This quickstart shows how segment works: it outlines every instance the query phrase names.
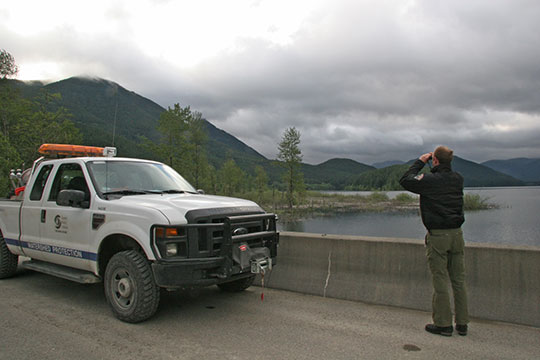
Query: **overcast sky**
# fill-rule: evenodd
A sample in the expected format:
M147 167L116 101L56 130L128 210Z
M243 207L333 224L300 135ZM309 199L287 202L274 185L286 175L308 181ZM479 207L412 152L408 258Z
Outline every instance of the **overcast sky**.
M534 0L420 0L416 1L354 0L176 0L10 1L0 0L0 46L14 56L20 70L17 78L23 80L56 80L82 75L104 78L115 82L166 107L178 103L201 112L206 119L240 139L267 157L275 158L279 141L285 129L294 126L301 132L301 148L305 162L315 164L337 157L347 157L367 164L387 160L410 160L442 143L452 147L456 155L477 162L518 157L540 157L540 1Z

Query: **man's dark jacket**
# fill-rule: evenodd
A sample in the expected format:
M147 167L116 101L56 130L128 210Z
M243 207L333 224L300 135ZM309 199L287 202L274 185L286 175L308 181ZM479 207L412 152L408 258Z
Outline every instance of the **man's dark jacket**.
M431 173L422 174L418 175L424 166L424 162L418 159L400 179L400 183L405 189L414 193L420 194L420 206L422 222L428 230L437 229L449 229L458 228L464 223L463 204L463 178L459 173L452 171L450 164L440 164L432 168Z

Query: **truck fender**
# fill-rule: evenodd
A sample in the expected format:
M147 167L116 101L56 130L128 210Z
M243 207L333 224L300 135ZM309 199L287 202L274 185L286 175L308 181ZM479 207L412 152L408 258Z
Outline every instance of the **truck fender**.
M103 277L105 273L106 268L109 261L116 253L127 250L135 250L139 252L148 259L148 257L141 243L134 238L128 235L119 233L110 234L101 241L98 249L97 258L97 275Z

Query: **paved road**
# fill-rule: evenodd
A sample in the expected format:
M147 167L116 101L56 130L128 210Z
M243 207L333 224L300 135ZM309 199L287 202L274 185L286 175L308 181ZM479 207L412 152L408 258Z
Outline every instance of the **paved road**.
M14 278L0 281L0 359L198 359L311 359L537 359L540 355L540 329L493 322L473 321L468 337L455 336L447 338L426 333L422 328L430 319L430 313L331 299L266 289L264 303L260 299L261 288L254 287L237 294L222 293L215 287L202 290L197 296L179 292L163 294L161 304L156 316L143 324L125 324L113 318L106 303L101 285L82 285L28 271L22 271Z

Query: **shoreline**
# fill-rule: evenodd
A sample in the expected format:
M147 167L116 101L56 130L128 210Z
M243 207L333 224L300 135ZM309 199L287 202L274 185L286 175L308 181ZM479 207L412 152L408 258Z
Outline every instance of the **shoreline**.
M333 216L346 213L369 213L398 212L419 211L419 206L418 199L410 195L406 195L396 199L389 199L385 193L376 192L369 195L360 195L326 194L309 192L300 204L295 205L291 210L284 203L268 204L263 204L263 208L267 210L275 213L282 219L286 221L296 221L304 218Z
M267 211L275 213L284 221L297 221L308 218L319 217L330 217L342 214L367 213L419 212L420 207L418 197L407 194L401 194L400 196L390 199L385 192L374 192L369 195L357 195L329 194L308 192L301 202L290 209L283 202L263 203L262 207ZM466 194L464 198L464 211L474 211L494 209L499 207L497 204L489 203L487 198L483 198L476 194Z

